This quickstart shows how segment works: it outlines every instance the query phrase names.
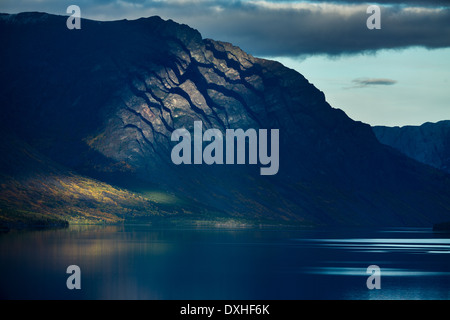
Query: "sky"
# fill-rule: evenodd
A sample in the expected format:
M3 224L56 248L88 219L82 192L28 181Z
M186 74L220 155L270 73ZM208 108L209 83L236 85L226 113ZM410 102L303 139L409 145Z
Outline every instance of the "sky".
M379 0L375 1L347 0L277 1L271 0L41 0L0 0L0 12L9 13L36 11L67 15L66 8L72 4L80 6L82 18L102 20L134 19L156 15L188 25L200 31L203 37L230 42L255 56L280 61L286 66L300 72L319 89L324 92L327 100L333 107L344 110L352 119L374 125L400 126L413 125L450 119L450 0ZM377 5L380 9L380 29L368 29L366 22L374 12L367 12L369 5Z

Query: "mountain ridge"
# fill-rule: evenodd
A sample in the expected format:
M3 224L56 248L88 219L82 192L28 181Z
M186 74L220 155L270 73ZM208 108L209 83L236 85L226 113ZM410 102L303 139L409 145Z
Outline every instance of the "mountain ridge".
M377 126L373 127L374 132L381 143L391 146L406 155L420 162L434 167L450 173L450 120L444 120L435 123L427 122L419 126L411 126L393 127Z

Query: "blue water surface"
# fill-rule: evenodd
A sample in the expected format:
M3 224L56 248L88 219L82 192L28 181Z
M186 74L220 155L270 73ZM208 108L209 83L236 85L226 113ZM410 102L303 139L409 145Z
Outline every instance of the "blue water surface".
M177 227L167 228L145 226L72 226L66 229L53 230L13 231L0 235L0 299L87 299L242 300L353 299L450 299L450 239L447 234L435 233L430 229L407 228L377 229L343 228L338 229L242 228ZM66 272L69 265L78 265L81 271L81 290L68 290L66 283L69 276ZM366 282L370 275L366 269L372 265L379 266L381 272L380 281L381 289L368 289Z

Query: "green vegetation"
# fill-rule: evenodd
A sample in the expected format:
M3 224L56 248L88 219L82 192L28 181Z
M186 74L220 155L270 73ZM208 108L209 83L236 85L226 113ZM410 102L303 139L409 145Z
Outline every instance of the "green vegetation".
M0 229L8 229L12 227L19 228L38 228L61 227L68 227L68 221L64 220L51 216L28 211L11 209L0 208Z
M124 223L186 225L247 225L249 222L234 220L222 213L201 203L155 188L147 189L141 187L129 190L71 173L52 174L36 174L19 179L10 178L0 180L0 228L53 227L67 226L69 224L111 224Z
M20 226L33 225L41 223L48 224L55 222L65 221L72 224L93 224L120 223L126 219L143 218L160 214L157 209L149 199L92 179L72 174L48 175L36 174L31 177L3 180L0 184L0 206L1 210L0 219L1 224L11 226Z

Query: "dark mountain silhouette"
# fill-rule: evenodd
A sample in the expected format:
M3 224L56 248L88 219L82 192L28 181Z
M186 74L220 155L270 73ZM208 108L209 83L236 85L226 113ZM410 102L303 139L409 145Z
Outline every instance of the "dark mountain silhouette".
M418 161L445 171L450 173L450 120L433 123L425 123L420 126L388 127L382 126L377 126L373 128L374 132L381 143L391 146L408 156Z
M380 143L369 125L351 120L342 110L331 108L324 95L300 74L274 61L255 58L230 44L202 38L199 32L187 26L155 17L130 21L102 22L83 20L81 30L67 30L65 17L39 13L0 15L0 30L2 37L0 85L0 122L4 139L13 134L20 143L8 144L4 152L21 158L23 153L15 151L16 146L27 145L50 167L59 166L79 179L87 179L138 198L132 205L125 200L115 211L103 205L110 200L99 197L89 203L98 218L102 212L127 220L140 208L139 217L143 216L139 200L155 210L154 215L212 220L219 218L267 223L343 225L427 226L450 218L450 179L448 175L419 163ZM280 129L280 167L277 175L261 176L256 165L174 165L169 155L174 144L170 139L173 129L185 127L192 132L195 120L201 120L205 129ZM57 206L59 216L70 221L71 217L63 214L64 206L84 207L81 203L74 204L66 185L48 186L40 183L42 175L34 172L34 164L25 164L21 170L10 164L21 160L8 157L1 173L2 190L8 190L11 180L21 173L42 187L43 203L50 192L57 190L65 194L65 202ZM12 195L4 195L0 204L10 211L19 205ZM27 184L22 183L18 198L31 199ZM31 200L34 205L19 209L40 212L40 206ZM81 188L87 192L90 188L84 184Z

